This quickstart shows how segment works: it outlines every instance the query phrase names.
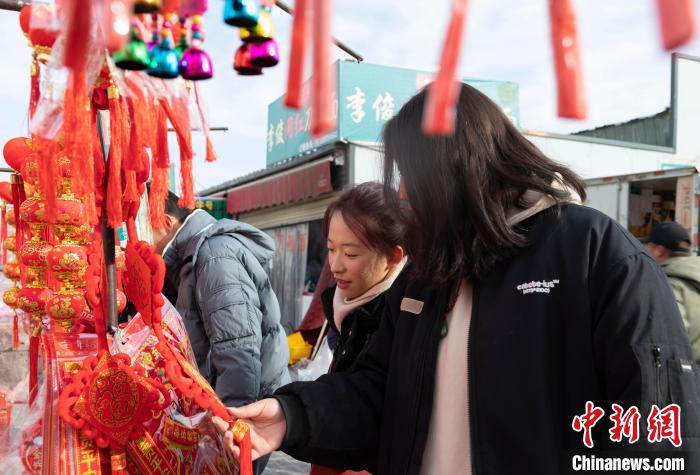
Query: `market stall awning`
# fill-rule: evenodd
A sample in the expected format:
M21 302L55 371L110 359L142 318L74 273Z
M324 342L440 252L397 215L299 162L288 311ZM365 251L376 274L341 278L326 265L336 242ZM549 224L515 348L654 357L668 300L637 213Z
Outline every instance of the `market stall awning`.
M228 194L227 201L227 211L233 214L295 202L316 197L324 193L332 192L331 171L332 158L328 158L321 161L312 163L232 189Z

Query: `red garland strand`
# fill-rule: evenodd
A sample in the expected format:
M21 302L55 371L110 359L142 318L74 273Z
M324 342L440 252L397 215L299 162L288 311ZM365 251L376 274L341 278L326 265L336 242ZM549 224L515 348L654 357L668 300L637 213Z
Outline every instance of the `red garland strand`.
M286 107L294 109L300 109L303 105L303 82L305 58L308 40L309 29L308 16L308 0L296 0L291 35L290 58L287 85L287 90L284 103Z
M662 40L664 48L670 50L679 47L691 40L694 35L695 29L695 17L693 5L693 0L657 0L657 3Z
M323 134L334 129L336 122L332 92L335 88L334 70L331 63L331 47L332 43L331 28L331 5L330 0L314 0L313 23L314 46L313 51L313 66L311 108L311 133L313 137L319 137Z
M451 135L454 131L455 126L456 104L459 98L460 84L455 80L461 47L464 26L468 4L468 0L454 0L452 14L442 52L440 68L436 79L429 87L424 108L422 127L424 133L430 135Z
M68 0L65 4L68 15L68 19L66 32L64 64L69 68L76 70L83 70L85 66L85 61L87 57L87 51L89 43L89 37L91 30L91 13L93 1L89 0Z
M549 0L551 31L551 38L553 50L557 82L558 114L561 118L585 119L587 115L587 108L584 89L581 57L576 27L576 21L572 0Z

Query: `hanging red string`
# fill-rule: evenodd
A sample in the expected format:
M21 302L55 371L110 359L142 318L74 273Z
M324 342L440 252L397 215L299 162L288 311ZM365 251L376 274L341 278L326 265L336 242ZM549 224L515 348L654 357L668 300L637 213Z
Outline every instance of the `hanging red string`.
M435 81L429 86L424 111L422 127L424 133L430 135L449 135L454 132L455 124L456 105L460 89L459 84L455 79L459 58L468 2L467 0L453 0L452 13L442 52L440 67Z
M152 172L152 178L149 196L149 207L151 226L155 229L164 229L165 225L164 205L168 194L169 170L170 164L167 137L167 117L165 112L160 106L153 109L155 117L156 129L156 137L151 168Z
M558 114L561 118L585 119L587 115L587 108L584 89L581 57L577 33L575 16L572 0L550 0L549 4L551 28L551 38L553 50L557 82Z
M332 43L331 30L331 5L330 0L314 0L313 23L313 32L314 36L312 89L311 106L311 133L313 137L318 137L325 133L334 129L336 121L332 93L335 88L334 70L331 61L331 47Z
M693 0L657 0L658 13L663 45L665 49L670 50L679 47L691 40L694 35L695 27L695 17L693 5Z
M68 21L66 30L65 53L64 64L69 68L76 70L83 70L85 66L85 61L88 55L87 52L89 41L89 37L91 30L91 13L93 1L89 0L68 0L63 2L66 9Z
M161 104L176 133L180 155L181 191L180 198L177 204L184 208L193 209L195 205L194 200L192 164L192 151L191 134L187 96L185 94L171 98L172 106L167 99L160 99Z
M284 103L287 108L300 109L303 105L303 86L305 58L308 40L309 27L308 16L308 0L296 0L293 18L290 46L290 58L287 85L287 90Z
M217 158L211 139L208 121L200 95L198 87L198 82L194 81L194 85L195 101L197 105L197 109L205 138L206 144L206 151L205 160L208 162L214 162Z
M123 221L122 210L122 185L121 172L123 155L125 144L125 124L125 115L123 109L123 102L115 86L110 86L108 91L109 97L110 125L110 143L108 159L107 186L105 207L108 226L114 229L118 228Z
M94 143L95 127L94 115L96 111L89 111L89 105L85 73L81 71L74 71L70 73L68 86L65 93L64 110L64 130L70 131L65 137L65 151L71 162L73 170L73 184L75 193L82 198L86 206L86 214L88 222L93 225L97 223L97 212L95 206L95 161L93 151Z
M40 97L40 67L39 63L37 59L37 54L35 50L32 57L31 74L30 92L29 113L29 120L33 117L37 107Z

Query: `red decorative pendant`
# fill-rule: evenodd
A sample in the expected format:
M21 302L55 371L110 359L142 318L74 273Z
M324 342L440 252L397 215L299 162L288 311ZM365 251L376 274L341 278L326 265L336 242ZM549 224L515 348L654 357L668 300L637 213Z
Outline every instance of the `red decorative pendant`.
M154 413L162 410L170 404L170 397L166 389L158 383L145 377L143 369L130 367L130 358L124 354L111 355L105 351L99 357L90 357L84 361L82 370L73 375L72 381L61 394L59 400L59 415L71 426L82 431L83 435L94 440L99 448L121 448L130 440L142 436L144 432L144 424L153 418Z

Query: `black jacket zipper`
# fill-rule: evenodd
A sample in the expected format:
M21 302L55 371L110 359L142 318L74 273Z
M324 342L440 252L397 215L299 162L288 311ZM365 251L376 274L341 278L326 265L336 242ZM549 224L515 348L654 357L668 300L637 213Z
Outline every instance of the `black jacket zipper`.
M661 354L661 349L659 345L652 345L652 353L654 358L654 362L656 377L656 404L658 407L661 403L661 393L660 376L661 362L660 358Z
M475 426L474 411L472 410L475 392L474 387L471 381L474 367L472 354L473 348L473 330L476 320L478 305L478 288L473 284L472 293L472 310L471 319L469 325L468 335L467 368L467 381L469 397L468 406L470 437L471 462L472 466L472 474L476 474L477 460L477 454L475 450L476 443L475 442L476 435Z

